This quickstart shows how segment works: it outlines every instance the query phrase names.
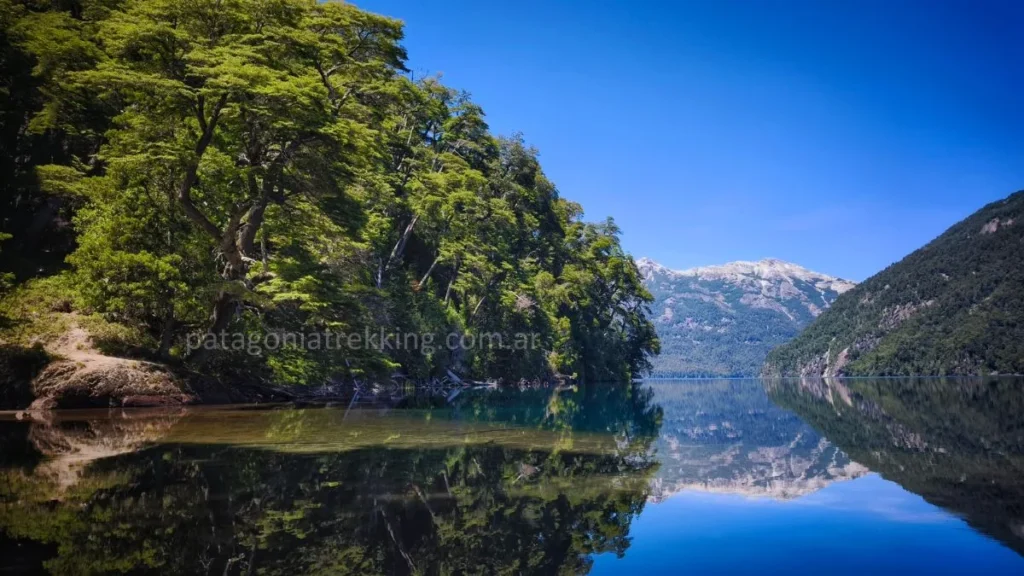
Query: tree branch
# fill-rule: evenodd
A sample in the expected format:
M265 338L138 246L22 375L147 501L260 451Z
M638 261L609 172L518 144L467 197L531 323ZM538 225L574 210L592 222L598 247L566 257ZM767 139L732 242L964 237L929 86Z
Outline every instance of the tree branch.
M428 279L434 269L439 262L441 258L440 253L434 260L424 275L418 283L417 288L421 289Z
M197 180L198 167L205 152L212 140L220 114L227 101L227 93L221 95L211 114L209 121L205 121L203 110L204 106L202 96L197 102L197 111L202 132L194 150L194 157L186 168L185 175L180 184L177 197L185 212L186 216L190 219L215 240L222 240L221 230L204 214L196 207L191 197L191 191Z
M405 246L414 229L420 215L415 215L405 229L393 248L386 262L381 267L378 273L377 284L379 289L383 283L384 276L394 261L401 257Z

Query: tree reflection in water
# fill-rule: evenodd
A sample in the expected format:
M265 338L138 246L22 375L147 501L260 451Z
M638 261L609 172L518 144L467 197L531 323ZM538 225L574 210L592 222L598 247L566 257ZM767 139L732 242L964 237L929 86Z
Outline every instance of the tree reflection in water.
M662 417L649 392L631 385L584 389L468 394L455 405L413 409L353 410L196 411L125 418L91 415L49 423L2 422L5 464L0 492L0 536L4 567L67 573L133 572L242 574L349 573L586 573L596 552L625 553L631 521L642 511L656 464L651 447Z
M963 379L798 379L765 381L772 400L793 411L847 453L850 458L930 502L963 518L974 528L993 537L1024 555L1024 418L1024 397L1021 378L991 378Z

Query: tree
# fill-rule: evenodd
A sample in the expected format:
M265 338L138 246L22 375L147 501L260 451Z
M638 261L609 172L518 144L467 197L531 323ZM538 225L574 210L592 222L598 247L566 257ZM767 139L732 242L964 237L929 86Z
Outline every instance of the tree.
M401 369L414 378L445 373L449 367L474 377L545 378L557 370L617 379L641 369L656 346L644 313L648 299L612 225L583 224L581 207L563 199L522 137L495 138L471 97L430 77L415 81L405 75L400 23L344 4L293 0L84 0L80 3L16 9L4 4L5 40L19 61L10 74L31 78L33 87L10 121L61 143L63 153L30 158L19 170L37 184L18 188L39 206L55 198L74 209L75 248L68 258L71 299L82 313L96 313L139 334L123 348L188 362L199 369L297 383ZM258 339L274 333L361 332L365 331L459 337L455 350L321 350L296 344L254 355L202 348L185 358L185 336L201 331ZM460 345L491 334L529 336L529 347Z
M398 23L335 3L311 6L289 2L227 3L197 0L133 3L124 12L101 23L98 37L107 54L97 69L73 75L71 80L96 89L104 98L121 100L125 110L116 119L117 127L106 150L111 157L136 159L163 170L180 211L213 243L222 281L212 311L211 332L225 330L253 289L274 274L272 267L253 265L267 260L267 254L256 249L271 204L282 206L289 202L330 203L345 175L361 168L374 152L373 114L366 103L381 97L376 84L390 78L403 55L396 43L401 33Z

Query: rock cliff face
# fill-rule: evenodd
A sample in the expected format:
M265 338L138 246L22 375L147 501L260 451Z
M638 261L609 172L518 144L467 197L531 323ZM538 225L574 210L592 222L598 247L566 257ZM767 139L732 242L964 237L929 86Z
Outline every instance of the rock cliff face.
M662 346L662 353L655 361L655 376L752 376L758 373L768 351L794 337L804 327L831 305L836 298L853 287L853 282L808 270L798 265L773 259L750 262L742 261L685 270L671 270L647 258L640 258L637 263L646 285L656 299L652 307L655 323Z

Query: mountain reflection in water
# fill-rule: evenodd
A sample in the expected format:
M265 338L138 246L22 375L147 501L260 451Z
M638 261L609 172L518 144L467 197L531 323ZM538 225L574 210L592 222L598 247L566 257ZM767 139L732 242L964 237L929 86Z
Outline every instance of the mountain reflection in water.
M814 568L816 539L863 529L875 534L900 521L913 532L889 532L897 543L923 540L922 524L906 524L907 515L945 526L961 517L972 527L936 538L950 555L965 550L990 558L989 571L1022 569L1022 544L1022 438L1020 382L907 381L750 381L663 382L554 389L466 391L455 398L413 397L366 406L306 409L194 408L185 410L58 412L42 420L0 416L0 570L50 573L381 574L656 572L770 571L735 561L762 553L779 569L805 553L795 570ZM831 553L854 553L872 569L915 569L928 559L895 560L869 539L856 544L838 537Z
M1024 555L1024 381L1017 378L991 378L987 379L911 379L789 380L769 382L767 387L773 401L799 415L844 450L852 459L912 492L962 518L974 528L993 537Z

